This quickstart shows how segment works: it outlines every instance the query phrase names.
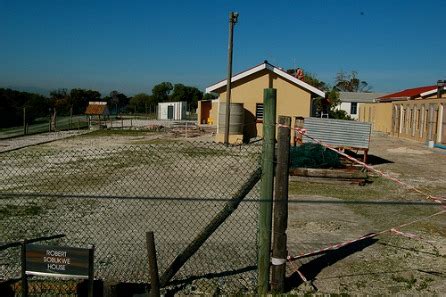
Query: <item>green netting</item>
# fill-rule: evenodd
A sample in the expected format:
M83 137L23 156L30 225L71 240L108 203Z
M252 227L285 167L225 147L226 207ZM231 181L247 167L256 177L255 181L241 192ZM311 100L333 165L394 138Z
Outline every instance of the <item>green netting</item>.
M323 147L322 145L313 143L306 143L296 147L292 147L290 153L291 167L316 168L337 168L342 166L340 159L338 154L330 150Z

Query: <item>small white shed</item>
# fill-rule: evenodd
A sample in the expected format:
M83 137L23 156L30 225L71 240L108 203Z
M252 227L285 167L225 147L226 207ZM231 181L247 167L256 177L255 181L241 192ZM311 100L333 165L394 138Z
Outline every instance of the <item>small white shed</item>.
M182 102L166 102L158 103L158 119L161 120L182 120L186 118L187 106L187 102L186 102L180 101Z

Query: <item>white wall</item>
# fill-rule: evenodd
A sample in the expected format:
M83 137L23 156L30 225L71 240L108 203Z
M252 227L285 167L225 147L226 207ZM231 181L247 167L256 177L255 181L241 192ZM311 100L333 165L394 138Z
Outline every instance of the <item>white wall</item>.
M351 109L351 102L342 102L335 108L338 110L344 110L352 119L356 120L358 119L359 111L359 103L357 103L357 109L356 114L353 114L353 115L350 113Z
M185 102L161 102L163 103L158 103L158 119L161 120L168 120L168 110L169 106L173 106L173 119L171 120L182 120L186 118L186 113L187 103Z

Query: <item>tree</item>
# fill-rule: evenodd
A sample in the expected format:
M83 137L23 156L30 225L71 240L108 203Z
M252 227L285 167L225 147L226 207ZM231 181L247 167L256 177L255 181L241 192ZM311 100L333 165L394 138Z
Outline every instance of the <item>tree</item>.
M85 112L87 106L90 101L100 101L101 99L101 95L98 91L81 89L79 88L75 88L77 89L72 89L70 92L70 99L69 97L71 107L73 108L73 113L76 114L80 114Z
M0 127L11 127L21 125L23 124L23 108L26 108L26 122L30 124L38 117L43 117L48 115L49 100L45 97L37 94L25 92L21 92L9 89L0 88Z
M201 100L211 100L219 98L217 97L219 96L215 93L205 93L202 98Z
M172 84L169 82L163 82L161 83L156 85L152 88L152 92L153 100L156 104L160 102L164 102L169 101L169 96L173 88Z
M187 86L186 86L182 84L175 84L174 87L172 94L170 97L170 101L186 101L190 109L195 109L198 105L197 101L202 99L203 95L203 93L195 87Z
M131 111L138 112L142 112L140 113L146 112L147 114L147 109L152 107L156 105L153 101L153 97L148 95L144 93L140 93L135 95L130 99L128 107Z
M129 103L130 99L125 94L118 92L120 91L112 90L114 91L110 92L109 96L104 97L103 100L107 101L107 103L109 106L110 111L116 113L114 114L118 114L120 109L121 110L125 108L126 108Z
M349 74L346 73L342 71L341 71L336 74L335 82L335 86L339 91L348 92L370 92L371 88L366 81L363 81L358 78L358 72L354 71L353 71Z
M70 102L70 96L68 93L67 89L63 88L59 88L61 89L52 90L50 93L50 107L56 109L58 114L68 114L71 105Z
M336 106L340 103L338 90L334 87L332 87L328 84L323 81L318 79L316 75L309 72L304 73L303 81L314 87L318 88L326 93L326 98L318 97L314 98L312 103L313 105L313 110L317 111L318 114L328 114L328 118L349 119L346 113L344 117L340 112L337 111ZM296 73L296 69L289 69L285 72L294 76ZM317 116L314 113L313 116Z

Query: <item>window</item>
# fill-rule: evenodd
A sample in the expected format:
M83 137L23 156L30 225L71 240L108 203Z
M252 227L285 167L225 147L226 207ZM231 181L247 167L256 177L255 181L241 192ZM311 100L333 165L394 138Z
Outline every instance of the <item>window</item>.
M263 114L264 116L263 109L263 103L256 103L256 121L259 122L263 122Z
M351 109L350 114L354 115L357 114L357 102L351 102Z

